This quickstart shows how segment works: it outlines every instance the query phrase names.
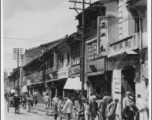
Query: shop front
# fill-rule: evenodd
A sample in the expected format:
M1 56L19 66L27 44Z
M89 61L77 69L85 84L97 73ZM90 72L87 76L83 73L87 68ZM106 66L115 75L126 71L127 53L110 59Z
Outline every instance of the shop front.
M89 60L87 66L87 81L88 85L87 83L89 89L88 90L88 96L90 96L90 93L94 91L98 94L107 92L111 93L111 71L106 71L106 58L104 57L100 58L94 59L93 60Z
M63 89L64 89L65 96L68 95L70 95L72 97L79 97L80 96L82 83L80 80L80 64L75 64L77 65L73 65L73 66L69 68L69 77L67 79ZM86 91L86 83L84 87L85 93Z
M28 94L31 95L37 94L38 102L39 103L43 103L43 92L47 91L46 90L44 84L42 82L42 71L38 72L35 72L28 76L26 82L27 84Z
M66 68L62 68L58 70L58 77L59 81L58 79L57 93L58 96L66 96L68 92L69 91L67 91L63 89L66 82L69 77L69 67L64 67Z
M57 87L58 75L58 71L53 68L48 68L46 71L46 80L44 84L46 89L46 91L49 95L52 99L56 94L57 92Z
M116 98L120 99L119 100L119 108L118 112L119 114L121 113L122 105L122 101L125 96L125 94L128 90L129 91L134 95L136 96L136 83L137 85L140 81L140 60L139 53L138 49L139 45L137 41L137 34L135 34L112 44L110 44L109 49L108 60L108 64L107 68L108 70L112 70L112 95L113 99Z

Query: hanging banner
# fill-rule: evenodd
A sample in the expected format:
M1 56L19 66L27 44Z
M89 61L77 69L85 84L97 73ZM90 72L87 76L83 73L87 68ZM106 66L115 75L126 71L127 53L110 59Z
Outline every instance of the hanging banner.
M112 88L112 93L113 91L112 95L113 93L113 98L118 98L120 102L121 100L121 70L115 70L113 71L113 75Z
M121 100L121 84L122 86L121 77L121 70L113 70L113 74L112 85L112 91L113 99L118 98L119 99L116 111L116 112L121 118L121 109L122 111L121 105L122 101Z
M98 46L99 44L98 48L98 52L100 56L106 56L108 53L108 45L107 47L108 43L108 18L107 17L99 16L97 19L97 36Z

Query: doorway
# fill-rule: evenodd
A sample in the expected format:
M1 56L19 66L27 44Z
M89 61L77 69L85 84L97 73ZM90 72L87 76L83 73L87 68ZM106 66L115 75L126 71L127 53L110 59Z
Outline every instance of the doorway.
M122 78L121 76L122 80L122 98L126 97L125 96L125 94L128 90L129 91L133 94L135 95L135 80L134 82L135 74L135 68L132 66L127 66L123 68L121 72Z

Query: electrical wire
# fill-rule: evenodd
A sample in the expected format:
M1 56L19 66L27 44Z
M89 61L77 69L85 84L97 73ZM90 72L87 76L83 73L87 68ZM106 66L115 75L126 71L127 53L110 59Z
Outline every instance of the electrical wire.
M20 40L24 40L37 41L50 41L48 40L38 40L30 39L16 38L8 37L4 37L2 38L7 39ZM125 20L119 23L114 24L112 25L120 24L128 20L129 20L139 17L146 15L148 14L143 14L133 17L131 17L127 19L128 18L122 18L122 19L126 19ZM84 36L84 37L91 33L95 31L96 31L98 30L94 30L90 32L85 35ZM109 17L112 18L116 18L120 19L119 17ZM88 25L89 25L89 24L88 23Z

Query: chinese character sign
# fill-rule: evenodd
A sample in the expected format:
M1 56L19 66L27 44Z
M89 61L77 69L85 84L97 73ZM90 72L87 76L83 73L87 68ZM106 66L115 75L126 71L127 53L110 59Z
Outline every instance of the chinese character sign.
M99 15L97 22L98 20L97 32L98 44L99 46L98 47L99 55L103 56L107 55L108 49L108 45L107 47L108 41L108 19L106 17L100 16Z

